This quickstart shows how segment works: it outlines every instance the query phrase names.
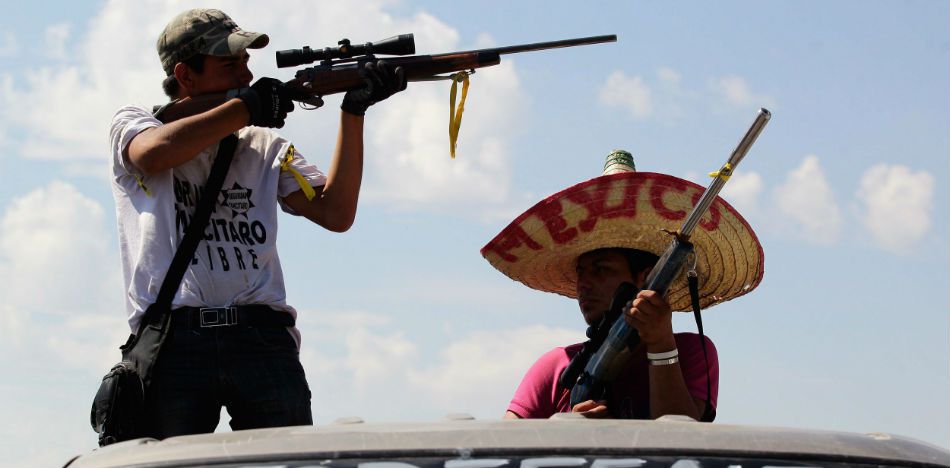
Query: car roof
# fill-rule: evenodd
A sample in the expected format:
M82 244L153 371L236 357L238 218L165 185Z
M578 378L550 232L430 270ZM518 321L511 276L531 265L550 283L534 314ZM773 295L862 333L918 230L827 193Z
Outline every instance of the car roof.
M950 451L914 439L883 433L862 434L830 431L701 423L674 418L662 418L656 421L616 420L595 420L567 415L549 420L452 420L424 423L366 424L353 420L341 424L261 429L177 437L162 440L140 439L115 444L79 457L66 466L72 468L125 466L178 466L196 463L255 462L296 459L335 459L440 456L448 459L505 455L512 456L570 454L612 456L695 456L773 458L791 460L950 467Z

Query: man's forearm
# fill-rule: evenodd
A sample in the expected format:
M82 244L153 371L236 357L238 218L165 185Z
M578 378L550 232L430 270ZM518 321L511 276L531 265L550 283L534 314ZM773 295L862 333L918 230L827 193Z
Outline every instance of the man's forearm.
M339 232L349 229L355 219L361 185L363 169L363 128L364 118L345 112L341 112L341 121L336 146L325 186L321 195L323 222L319 223L328 229Z
M650 411L652 419L667 415L676 414L689 416L698 421L702 414L688 390L679 365L679 363L668 365L658 366L650 365L649 375L650 383Z
M652 418L657 418L666 415L676 414L689 416L699 421L702 414L702 408L698 408L693 398L689 392L679 362L671 364L659 365L648 364L649 370L650 392L650 413ZM671 332L668 337L646 346L649 353L659 353L671 351L676 349L676 343Z
M142 132L131 141L128 148L128 158L133 165L145 174L154 174L188 162L204 149L216 143L226 136L242 128L247 125L249 116L246 106L239 100L233 99L208 111L176 120L167 124Z
M206 112L224 104L234 97L228 97L226 93L218 93L195 96L190 96L176 101L161 112L160 120L164 123L169 123Z

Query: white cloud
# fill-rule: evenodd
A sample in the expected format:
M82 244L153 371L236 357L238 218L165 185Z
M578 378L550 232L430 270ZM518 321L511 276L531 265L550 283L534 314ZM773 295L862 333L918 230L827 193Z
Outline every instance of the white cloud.
M521 379L530 366L545 352L556 346L572 344L584 340L580 331L536 325L517 329L474 332L450 344L440 352L441 360L437 365L410 373L410 384L420 392L427 392L427 401L434 402L448 411L462 411L487 417L496 417L502 414Z
M609 107L619 107L630 112L635 119L644 119L653 115L653 101L651 89L640 76L629 76L621 71L615 71L608 78L599 93L599 102Z
M364 192L368 200L387 203L398 208L423 206L439 211L467 212L474 215L484 214L509 203L510 172L508 139L518 130L519 118L526 104L513 60L480 72L470 78L470 86L460 129L455 160L450 157L448 123L449 82L433 83L412 86L402 95L395 96L392 102L375 111L370 138L374 154L381 156L369 158L372 172L379 177L366 187Z
M315 421L331 420L344 415L359 416L377 421L404 419L407 407L413 409L413 419L434 419L453 412L468 412L480 418L500 418L525 372L540 355L554 347L575 343L584 340L582 331L536 325L512 329L473 331L438 346L439 340L428 340L429 346L422 346L407 336L407 329L390 326L394 321L383 315L360 312L332 313L312 311L301 311L299 324L304 342L301 359L308 374L312 392L325 404L314 406Z
M383 327L387 327L394 322L391 317L355 310L353 311L338 312L332 314L315 311L305 314L301 314L300 320L305 324L312 325L319 331L329 331L330 335L325 337L330 337L336 334L340 330Z
M657 118L668 124L674 124L687 113L686 109L696 108L698 101L701 97L697 92L682 87L682 74L668 67L661 67L656 71L657 83L653 91L654 107Z
M711 89L722 98L727 105L737 108L764 107L774 107L775 99L764 94L759 94L752 91L744 78L740 76L732 75L712 79L710 83Z
M719 109L724 106L730 110L775 106L775 98L752 91L744 78L739 76L727 76L708 79L708 86L701 90L683 84L684 79L681 73L667 66L661 66L656 69L655 76L649 78L638 75L630 76L621 71L614 71L601 88L599 94L599 102L605 106L620 108L628 112L636 119L652 119L667 123L674 123L688 113L683 109L711 108Z
M753 98L744 79L737 76L727 76L716 79L715 84L718 89L729 102L738 106L745 106L750 104Z
M68 56L67 47L71 29L71 25L67 23L49 26L45 29L44 39L44 51L48 59L59 60L65 60Z
M125 342L130 333L123 315L123 310L120 303L114 307L102 310L83 310L71 317L64 318L60 326L48 328L49 332L43 334L43 342L56 361L76 369L93 370L104 373L120 359L119 346ZM120 288L114 287L114 293ZM120 297L119 293L112 295Z
M72 455L90 450L94 444L94 435L82 421L88 421L88 408L99 379L119 358L118 347L129 333L124 317L118 259L109 240L111 228L102 206L66 183L56 181L13 200L0 213L0 294L3 300L0 310L0 365L8 379L0 387L0 396L6 401L27 401L12 407L9 421L24 422L5 429L11 446L18 447L5 462L14 466L45 466L66 461ZM67 421L57 427L57 437L62 439L54 450L35 442L50 432L50 421Z
M0 93L0 122L2 126L16 128L17 132L10 132L8 138L16 138L26 150L21 157L60 160L106 158L108 126L114 112L119 106L132 102L151 104L163 102L160 82L162 77L155 50L155 39L163 24L180 8L153 1L133 4L119 1L113 1L104 7L102 14L89 22L87 35L70 39L71 46L67 57L55 64L25 71L15 76L13 83ZM47 43L62 40L68 33L68 27L54 27L47 31Z
M910 252L929 231L932 225L934 179L933 175L925 171L913 172L908 167L899 165L878 164L870 168L863 174L857 196L863 211L861 220L878 245L890 251L901 253Z
M100 183L102 187L108 187L111 182L111 173L108 161L102 160L82 160L68 163L62 166L63 176L69 178L90 178L94 179Z
M474 47L478 49L491 48L495 47L498 45L494 38L490 34L484 33L480 33L476 38L474 45Z
M383 398L385 394L376 394L375 390L380 389L379 384L390 381L390 387L404 377L405 372L417 358L417 349L414 343L405 338L402 332L398 331L386 335L375 333L366 329L355 329L345 335L345 348L347 352L345 366L353 375L353 390L359 394L372 393L371 398Z
M744 172L740 171L731 176L728 183L723 188L719 195L725 199L743 215L748 216L758 212L758 200L762 192L764 184L761 176L755 172Z
M118 257L111 246L109 225L102 206L78 192L72 185L55 181L43 188L37 189L11 202L0 220L0 275L4 280L0 285L0 294L6 303L0 310L0 340L6 346L16 349L27 344L45 344L41 352L60 357L57 361L81 368L93 364L99 369L118 356L115 350L129 330L125 327Z
M8 378L0 388L0 396L6 401L28 400L26 404L14 405L11 422L18 416L30 416L20 424L5 431L11 445L19 448L6 462L14 466L45 466L55 462L62 464L70 455L90 450L95 442L88 425L82 426L83 417L88 418L88 408L99 378L119 359L118 347L129 333L124 318L118 258L111 240L113 227L101 205L66 183L55 181L16 198L0 210L0 294L3 300L0 310L0 365ZM50 421L63 421L57 436L63 440L54 450L35 442L50 431Z
M72 185L55 181L44 187L33 191L13 201L0 221L0 257L3 261L3 298L9 303L66 314L81 310L93 310L100 305L103 295L109 293L121 298L115 287L120 283L112 283L118 268L118 259L110 245L111 233L103 206L79 193Z
M788 174L785 182L774 190L774 198L783 222L791 224L794 231L806 239L815 243L827 245L834 243L840 235L843 221L841 212L834 195L821 167L817 156L810 155L805 157L801 165Z

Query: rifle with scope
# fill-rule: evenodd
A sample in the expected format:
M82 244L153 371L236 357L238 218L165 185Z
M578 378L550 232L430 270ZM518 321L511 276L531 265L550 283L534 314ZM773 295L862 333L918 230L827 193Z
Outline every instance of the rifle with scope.
M362 86L363 82L357 71L363 63L379 60L378 55L394 55L383 60L392 67L402 67L408 82L452 78L442 74L471 70L500 64L500 55L557 48L570 47L616 41L616 35L607 35L457 52L434 55L410 55L416 53L413 34L403 34L372 43L353 45L346 39L340 40L339 47L314 50L307 47L276 52L277 66L281 68L296 66L321 61L318 65L298 70L294 79L284 83L306 103L306 96L322 96L342 92Z
M398 35L373 43L353 44L347 38L338 42L338 47L329 47L321 49L302 48L276 51L276 59L279 69L320 62L316 65L298 70L294 78L284 83L293 100L315 107L322 107L324 96L359 88L365 85L358 71L365 63L383 60L393 68L401 67L408 82L452 79L452 73L463 72L500 64L501 55L612 42L617 40L616 35L605 35L561 40L431 55L410 55L415 53L414 35L410 33ZM167 122L206 111L228 100L223 94L189 99L185 102L179 102L164 112L163 121ZM383 58L379 55L392 56Z

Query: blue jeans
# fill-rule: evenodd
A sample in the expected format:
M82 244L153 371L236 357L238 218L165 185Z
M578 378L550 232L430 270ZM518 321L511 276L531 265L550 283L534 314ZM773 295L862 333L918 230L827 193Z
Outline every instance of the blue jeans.
M297 346L288 329L280 327L259 327L232 326L191 330L182 328L172 330L161 351L145 401L145 435L160 439L181 435L213 432L218 424L221 407L226 407L231 417L230 425L233 430L312 424L311 395L299 357Z

